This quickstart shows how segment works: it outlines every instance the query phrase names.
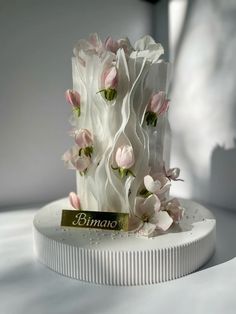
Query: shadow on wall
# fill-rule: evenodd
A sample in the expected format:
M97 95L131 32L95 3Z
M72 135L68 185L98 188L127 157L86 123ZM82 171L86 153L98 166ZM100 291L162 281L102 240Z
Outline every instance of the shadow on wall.
M174 185L174 195L194 199L208 203L235 209L236 205L236 199L234 195L234 186L236 186L236 162L235 141L233 144L231 139L236 138L236 74L235 70L236 64L235 58L236 44L236 39L234 35L236 31L236 2L225 2L208 0L204 1L195 1L189 0L185 21L176 51L175 68L172 87L172 106L170 110L170 122L172 130L172 142L171 165L180 167L182 171L181 177L185 180L184 184ZM223 143L224 147L217 147L218 143Z
M226 149L224 146L216 146L212 153L211 164L210 190L210 195L211 203L220 205L226 208L233 208L235 205L236 182L236 138L234 138L234 147L230 149Z

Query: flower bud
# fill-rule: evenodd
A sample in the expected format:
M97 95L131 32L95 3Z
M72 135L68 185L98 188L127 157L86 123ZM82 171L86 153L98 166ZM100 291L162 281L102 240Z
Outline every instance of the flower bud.
M65 93L65 97L67 102L73 106L75 108L80 108L80 94L78 92L68 89Z
M115 158L117 164L119 168L129 169L130 168L134 165L135 161L134 157L133 150L132 146L128 145L123 145L125 146L120 146L117 150Z
M178 168L173 168L169 169L166 173L167 177L170 179L176 181L180 174L180 169Z
M112 66L109 70L104 73L104 85L105 89L115 89L117 86L118 80L118 76L116 67Z
M103 87L104 88L97 92L100 93L102 93L105 99L111 101L116 98L117 94L117 90L116 89L118 82L118 75L117 70L115 66L113 66L103 72L101 79L101 84Z
M78 210L82 209L81 208L80 200L77 194L73 192L70 192L69 195L69 200L73 208L77 209Z
M149 102L147 111L153 112L158 116L165 113L168 109L169 104L169 100L165 98L167 97L166 96L165 92L161 91L152 96Z
M77 145L81 148L91 147L93 144L93 140L92 135L89 130L85 129L80 129L80 130L75 132L75 141Z
M118 42L114 40L113 40L111 36L109 36L105 41L104 47L105 45L106 50L110 51L114 53L116 53L119 47Z

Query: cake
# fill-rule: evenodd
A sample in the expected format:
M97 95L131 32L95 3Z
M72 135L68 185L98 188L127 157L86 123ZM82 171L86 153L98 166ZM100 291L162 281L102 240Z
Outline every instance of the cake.
M179 168L169 168L169 148L165 138L169 134L167 114L170 103L168 91L169 64L162 59L164 51L162 46L148 35L140 39L132 46L127 38L115 41L110 36L103 43L96 34L91 34L87 40L80 40L75 48L72 60L73 80L73 88L66 91L65 96L71 108L70 122L73 128L68 132L72 137L72 147L64 153L63 158L66 166L76 172L77 192L71 192L67 198L55 201L43 207L35 216L33 224L35 253L40 261L56 272L77 279L99 284L122 285L137 285L158 283L183 276L197 269L205 263L213 253L215 245L215 219L207 209L197 203L171 198L169 194L172 181L181 181Z
M179 180L179 168L166 169L167 165L165 158L165 133L167 126L167 113L169 105L168 90L168 84L169 64L161 59L164 52L162 45L156 42L149 35L140 39L132 46L127 38L116 41L110 37L103 43L96 34L91 34L87 40L80 40L74 49L74 57L72 58L73 88L66 91L67 102L71 105L73 114L70 120L73 128L70 134L74 139L74 146L64 154L63 158L67 166L76 171L77 181L77 194L71 192L70 197L72 206L77 209L105 212L120 212L129 214L129 229L135 229L144 236L152 236L161 232L166 232L174 223L178 223L183 215L183 209L177 199L169 199L168 195L172 180Z

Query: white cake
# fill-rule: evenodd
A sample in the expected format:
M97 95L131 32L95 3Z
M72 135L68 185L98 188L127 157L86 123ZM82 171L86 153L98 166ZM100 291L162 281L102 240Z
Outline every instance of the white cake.
M178 180L179 168L167 169L168 161L165 144L166 114L169 105L168 94L168 80L169 64L160 59L164 52L163 47L149 36L143 37L132 46L127 38L116 41L109 38L103 44L96 34L91 34L88 40L80 40L74 50L74 55L72 59L73 79L73 89L66 92L67 101L72 105L73 115L70 120L74 128L71 133L75 141L74 146L64 154L63 158L68 166L77 171L77 196L71 194L71 200L80 204L79 209L87 210L130 213L130 228L135 227L144 235L150 236L159 231L165 231L182 218L183 210L177 200L167 200L172 180Z
M172 180L182 181L179 177L180 169L168 167L169 154L165 139L168 128L167 113L169 105L168 92L168 79L169 65L161 59L164 52L163 47L147 35L131 46L128 39L114 40L109 37L103 44L96 34L91 34L88 40L80 40L75 48L72 60L73 76L73 89L66 92L66 98L72 109L71 123L73 128L70 132L74 142L74 146L62 156L67 167L76 171L77 181L77 193L71 192L68 198L48 204L38 212L34 219L34 239L36 255L40 261L55 271L70 277L95 283L118 285L135 285L156 283L180 277L194 271L207 261L213 252L215 243L215 219L207 209L196 203L169 198L169 192Z

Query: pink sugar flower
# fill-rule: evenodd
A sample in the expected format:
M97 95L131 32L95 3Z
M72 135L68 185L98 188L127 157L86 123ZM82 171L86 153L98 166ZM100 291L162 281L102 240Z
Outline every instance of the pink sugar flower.
M116 53L119 48L119 45L117 41L113 40L111 36L109 36L105 41L104 45L106 49L107 50L112 51L110 52Z
M73 192L70 192L69 195L69 200L73 208L77 209L78 210L82 209L81 208L80 200L77 194Z
M166 97L166 96L165 92L161 91L152 96L149 101L145 115L145 119L147 123L147 125L151 125L155 127L157 123L158 117L163 114L168 110L169 105L169 101Z
M161 91L152 96L149 102L147 111L153 112L158 116L164 113L168 110L169 102L169 101L166 97L166 96L165 92Z
M105 99L109 101L111 101L116 98L117 94L117 90L116 90L118 83L118 75L117 70L115 66L111 66L110 68L104 70L102 74L101 80L101 84L103 88L99 91L98 92L98 93L102 93Z
M80 106L80 94L76 91L75 91L68 89L65 93L65 97L67 102L73 106L75 108L79 108Z
M75 131L75 141L77 145L81 148L91 147L93 144L93 139L92 135L89 130L85 129L80 129L79 131Z
M115 89L117 87L118 81L118 75L116 67L112 66L112 67L108 69L108 70L104 72L104 85L105 89Z
M115 159L118 167L115 167L111 166L113 170L118 170L120 177L123 178L126 176L131 175L134 177L136 177L135 176L131 170L129 169L134 165L135 161L132 145L124 145L119 147L118 148L116 152Z
M105 41L104 46L107 51L111 51L112 53L116 54L118 49L123 49L126 54L129 54L134 50L130 43L129 39L127 38L120 39L116 41L110 35Z
M115 158L117 163L118 167L122 168L127 169L131 168L134 164L135 162L133 150L132 146L128 145L122 145L124 146L120 146L117 150Z
M128 38L122 38L123 39L119 39L117 42L119 46L119 48L123 49L126 54L130 54L133 50L134 52L134 49L131 44Z
M84 174L87 169L90 165L91 163L91 159L89 157L85 156L78 156L76 159L71 161L72 164L75 168L76 169L81 173Z
M82 173L82 174L85 173L85 172L90 165L91 163L91 158L90 158L84 154L81 157L79 154L79 150L77 146L75 146L70 149L71 150L66 151L62 157L62 158L69 169L75 169Z

